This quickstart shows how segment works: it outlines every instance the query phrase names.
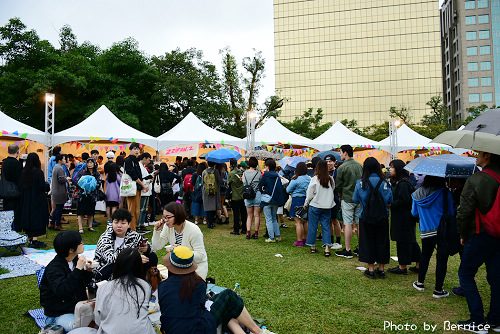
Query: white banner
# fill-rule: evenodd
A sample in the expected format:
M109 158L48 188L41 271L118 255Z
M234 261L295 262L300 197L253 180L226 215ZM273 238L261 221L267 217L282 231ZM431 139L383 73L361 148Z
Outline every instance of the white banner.
M184 145L178 145L169 147L160 151L160 157L171 156L193 157L197 156L199 151L199 145L197 144L186 144Z

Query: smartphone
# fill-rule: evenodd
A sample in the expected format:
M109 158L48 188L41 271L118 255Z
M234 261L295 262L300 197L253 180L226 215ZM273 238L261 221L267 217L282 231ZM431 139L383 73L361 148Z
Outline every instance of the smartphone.
M149 238L143 238L143 240L141 242L141 247L146 246L148 239Z

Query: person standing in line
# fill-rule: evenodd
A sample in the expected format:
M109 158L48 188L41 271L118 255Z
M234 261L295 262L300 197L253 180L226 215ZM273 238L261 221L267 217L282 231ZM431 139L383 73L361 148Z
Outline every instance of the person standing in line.
M220 185L219 185L221 201L222 210L217 211L217 216L219 225L220 224L228 224L229 222L228 212L226 207L225 206L225 202L226 196L228 189L228 176L227 165L224 163L220 163L222 164L218 164L217 168L221 176L222 181ZM224 215L225 219L223 222L222 218L222 214Z
M152 185L151 187L153 175L147 170L146 166L150 163L151 157L149 153L145 152L139 156L139 164L144 185L145 184L149 189L147 191L142 191L141 194L140 207L140 211L139 218L137 224L137 231L141 234L146 233L151 231L145 227L145 223L149 202L149 198L152 193Z
M186 161L186 168L181 171L181 178L183 190L184 190L183 195L183 203L185 210L188 215L192 217L191 206L191 192L194 187L194 181L191 176L196 172L196 168L194 166L194 162L191 158Z
M341 229L340 224L337 218L338 214L340 210L341 204L337 189L334 189L334 194L335 206L331 209L330 228L332 233L331 234L332 249L342 249L341 238ZM336 159L333 154L329 154L323 159L327 162L328 166L329 175L333 177L335 184L337 179L337 170L335 167Z
M246 228L247 214L245 205L243 197L243 186L242 177L243 173L240 168L238 168L236 159L231 159L230 163L231 167L231 170L228 175L228 187L231 187L231 199L230 197L232 212L233 210L233 221L234 219L233 231L229 234L236 235L240 235L240 225L242 230L245 230Z
M129 148L131 154L125 159L124 166L125 173L129 175L133 181L137 182L137 191L135 196L126 197L128 210L132 213L132 220L130 223L130 228L134 231L136 231L137 224L140 212L140 205L141 195L142 191L146 192L149 191L149 187L144 184L138 158L140 154L140 145L137 143L132 143Z
M207 161L208 168L203 171L202 178L202 187L203 203L204 209L207 214L208 224L208 228L214 228L215 226L216 211L221 209L221 204L220 191L219 186L221 182L221 176L218 170L216 168L215 170L216 162Z
M48 174L47 180L50 186L52 184L51 182L52 178L53 170L56 164L55 159L57 155L62 154L63 154L62 149L61 147L57 146L52 149L52 155L50 159L49 159L47 172ZM56 206L54 203L51 203L51 208L49 216L49 220L52 217Z
M261 193L259 189L259 185L261 178L261 173L257 169L258 164L258 160L254 157L250 157L248 163L249 169L244 172L242 177L243 185L251 185L255 193L255 198L251 199L244 199L245 204L247 213L246 230L247 230L246 239L258 239L258 233L260 226L260 214L261 210L260 206L261 202ZM254 221L255 226L255 230L253 235L251 235L251 231L252 221Z
M121 154L119 154L116 158L117 171L120 177L120 181L123 176L124 170L125 157ZM120 197L119 208L123 208L127 209L127 204L126 197Z
M108 151L106 154L107 161L106 162L104 165L104 173L107 174L108 174L109 171L108 170L110 165L113 164L114 164L114 159L115 155L113 151Z
M461 287L463 288L471 319L464 321L459 321L458 325L469 325L478 333L487 333L488 329L481 332L479 326L487 323L494 332L500 332L500 239L496 238L487 232L484 227L485 222L481 216L488 213L494 207L494 203L500 200L497 196L500 184L497 180L500 176L500 155L479 151L476 160L476 165L482 167L482 171L471 175L466 182L460 198L460 205L458 209L457 221L461 242L464 247L462 258L458 273ZM491 292L489 313L485 319L483 304L475 280L478 270L484 263L486 267L487 279Z
M343 145L340 147L341 153L341 159L345 162L338 168L337 177L337 181L336 188L340 197L344 228L345 247L343 250L334 252L338 256L348 258L353 258L353 253L351 250L351 243L353 231L353 223L359 224L359 217L360 205L353 202L352 198L356 186L356 182L362 177L363 171L363 166L358 162L353 159L353 148L349 145ZM354 254L358 255L358 248L356 247Z
M52 202L55 206L55 210L53 212L51 221L48 227L50 229L61 231L65 230L61 224L61 219L64 205L68 198L68 187L70 178L66 176L66 174L62 166L66 164L66 156L62 154L58 154L55 158L56 165L54 166L52 174L51 192L51 196Z
M296 216L294 208L297 207L304 206L307 194L308 187L311 181L311 177L307 173L307 166L305 162L300 162L296 165L295 174L292 178L286 190L292 198L290 209L290 216L294 219L296 226L297 241L292 244L298 247L303 247L307 240L306 240L308 232L308 225L307 221L297 216Z
M120 190L121 176L118 171L118 167L116 163L111 163L106 166L107 171L106 176L106 212L108 220L108 224L111 224L112 222L111 216L119 207L121 203Z
M20 153L18 145L14 144L10 144L8 148L8 157L3 160L2 165L2 170L1 177L8 181L12 182L19 188L20 179L23 168L22 163L18 159ZM15 198L7 199L3 199L3 210L13 210L16 215L17 206L21 198L17 197Z
M79 233L82 234L84 233L83 228L83 222L85 214L88 218L87 223L89 232L93 232L97 231L93 227L93 223L95 212L95 207L97 199L97 192L101 186L101 181L100 174L97 170L97 164L93 158L89 158L86 163L84 170L80 171L80 175L78 177L79 181L84 175L93 176L96 180L96 188L92 189L80 189L78 201L77 212L79 229Z
M202 176L201 176L206 168L206 162L201 162L203 163L198 164L196 172L192 174L192 178L191 180L193 187L191 194L191 211L193 216L195 220L194 222L197 226L199 222L199 218L203 217L203 224L207 224L206 218L207 214L204 209L203 205L203 201Z

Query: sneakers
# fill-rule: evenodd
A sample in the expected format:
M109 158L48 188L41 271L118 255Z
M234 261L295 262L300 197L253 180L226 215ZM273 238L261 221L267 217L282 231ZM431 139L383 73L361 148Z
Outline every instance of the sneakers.
M375 271L369 271L367 268L364 273L364 275L371 279L375 279L376 278L375 275Z
M343 251L339 251L335 252L335 255L341 257L348 258L352 258L353 256L351 251L349 249L349 251L345 249L341 250Z
M413 287L418 290L420 291L424 291L424 284L419 284L418 281L416 281L413 283Z
M210 229L212 229L216 226L213 224L209 224L206 226Z
M33 248L44 248L48 246L44 243L40 241L36 240L32 240L28 242L28 247Z
M488 322L488 325L491 327L489 328L495 332L500 332L500 324L492 324Z
M418 268L414 266L415 267L410 267L409 270L410 271L418 274L419 272L419 268Z
M275 333L270 331L266 328L264 328L262 332L262 334L275 334Z
M299 247L303 247L304 245L302 241L303 240L298 240L294 242L293 245Z
M338 243L333 243L331 247L333 249L342 249L342 245Z
M285 223L281 223L280 227L283 228L288 228L288 227Z
M379 278L384 279L386 278L385 271L378 269L376 269L375 272L379 277Z
M352 253L357 256L359 256L359 249L357 246Z
M453 287L452 292L455 296L459 296L463 297L464 295L464 291L462 287Z
M47 325L43 328L40 330L38 334L63 334L64 332L64 330L62 326L54 324L51 324Z
M250 237L253 239L258 239L258 234L254 234Z
M447 291L443 290L440 292L439 292L435 290L433 293L433 297L436 298L444 298L449 296L449 293Z
M229 233L232 235L239 235L241 234L237 231L233 231Z
M457 324L459 327L459 329L479 334L487 334L489 330L485 328L486 323L476 323L470 319L466 321L458 321Z
M276 237L276 241L279 242L283 241L282 240L281 236L277 236L279 237Z
M387 269L389 270L387 271L393 274L397 274L406 275L408 274L408 270L405 268L406 269L402 269L398 266L396 267Z
M274 243L277 241L274 239L269 238L264 241L267 243Z
M247 240L250 240L251 239L251 235L249 234L247 234L246 237Z

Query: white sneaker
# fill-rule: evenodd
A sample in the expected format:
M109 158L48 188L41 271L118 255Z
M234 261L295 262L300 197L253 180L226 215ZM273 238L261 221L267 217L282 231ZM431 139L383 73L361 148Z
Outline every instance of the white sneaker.
M342 249L342 245L338 243L333 243L331 247L333 249Z
M197 221L196 219L194 222L195 225L198 225L199 223L198 219Z
M262 334L276 334L276 333L269 331L266 327L264 330L263 328Z
M206 225L207 224L207 220L203 220L203 224Z

